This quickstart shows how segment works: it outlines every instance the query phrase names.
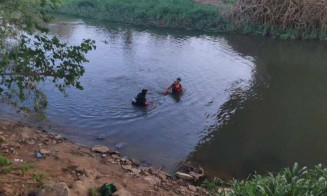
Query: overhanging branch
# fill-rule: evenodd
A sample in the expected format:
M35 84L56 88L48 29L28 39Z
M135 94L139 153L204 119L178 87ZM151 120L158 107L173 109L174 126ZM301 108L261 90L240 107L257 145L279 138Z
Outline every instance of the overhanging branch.
M21 72L12 72L10 73L0 73L0 76L4 77L7 76L40 76L53 77L57 76L55 74L46 72L42 73L36 72L27 72L29 73Z

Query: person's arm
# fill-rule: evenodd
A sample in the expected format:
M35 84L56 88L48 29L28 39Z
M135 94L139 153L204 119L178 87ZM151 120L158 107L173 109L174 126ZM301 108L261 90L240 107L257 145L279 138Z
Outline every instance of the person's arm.
M168 91L172 88L174 84L172 84L165 89Z
M171 85L167 87L164 91L164 94L168 94L168 91L173 87L174 83L171 84Z

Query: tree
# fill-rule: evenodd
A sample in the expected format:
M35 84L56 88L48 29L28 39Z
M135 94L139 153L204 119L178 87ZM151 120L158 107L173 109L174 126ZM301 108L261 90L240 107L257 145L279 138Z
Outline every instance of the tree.
M60 0L0 0L0 97L1 101L11 104L20 111L32 111L30 110L40 111L47 106L47 102L46 95L39 89L40 83L47 81L51 81L63 94L68 87L75 87L78 89L83 89L79 81L80 77L84 74L85 70L82 64L88 61L85 57L86 53L96 48L94 40L85 40L79 45L71 46L66 43L61 42L56 36L50 35L46 26L52 19L46 14L46 10L54 9L60 5ZM28 100L34 100L34 104L27 104Z

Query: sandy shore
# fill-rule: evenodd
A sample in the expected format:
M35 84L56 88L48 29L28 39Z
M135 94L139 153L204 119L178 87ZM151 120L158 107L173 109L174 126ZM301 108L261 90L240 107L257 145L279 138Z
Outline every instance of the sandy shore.
M141 167L136 159L133 161L122 157L118 152L111 151L106 147L100 147L90 148L77 145L63 138L59 135L55 135L44 133L32 127L16 122L0 121L0 153L13 163L6 166L0 166L0 195L28 195L33 189L41 193L44 187L59 184L64 186L66 193L62 195L89 195L90 188L99 187L105 183L113 183L118 189L116 195L201 195L207 195L206 191L199 187L193 186L191 182L179 179L172 179L172 177L161 171L155 170L149 167ZM37 158L35 152L41 152L43 158Z

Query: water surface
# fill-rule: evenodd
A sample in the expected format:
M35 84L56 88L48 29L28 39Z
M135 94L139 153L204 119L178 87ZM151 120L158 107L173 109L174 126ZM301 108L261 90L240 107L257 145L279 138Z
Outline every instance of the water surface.
M322 42L281 41L241 36L211 35L178 29L147 28L93 20L60 16L51 27L52 32L72 44L77 44L84 38L94 39L97 43L97 50L87 55L90 62L85 65L86 72L81 81L84 87L83 91L72 89L68 91L69 96L65 97L53 87L47 84L43 87L48 94L49 104L47 111L48 119L41 124L50 131L62 134L78 143L87 145L102 144L114 149L118 147L124 155L141 160L171 172L177 168L179 162L186 160L203 166L208 174L226 178L244 178L255 170L259 172L272 171L291 165L296 161L302 164L311 165L319 163L327 163L326 150L327 145L326 100L327 96L326 83L327 65L326 44ZM147 108L139 108L131 105L131 100L143 87L149 90L148 100L155 104ZM177 99L171 95L165 96L161 92L178 77L181 77L185 93ZM14 118L14 115L2 111L2 118ZM40 123L35 120L23 118L30 123Z

